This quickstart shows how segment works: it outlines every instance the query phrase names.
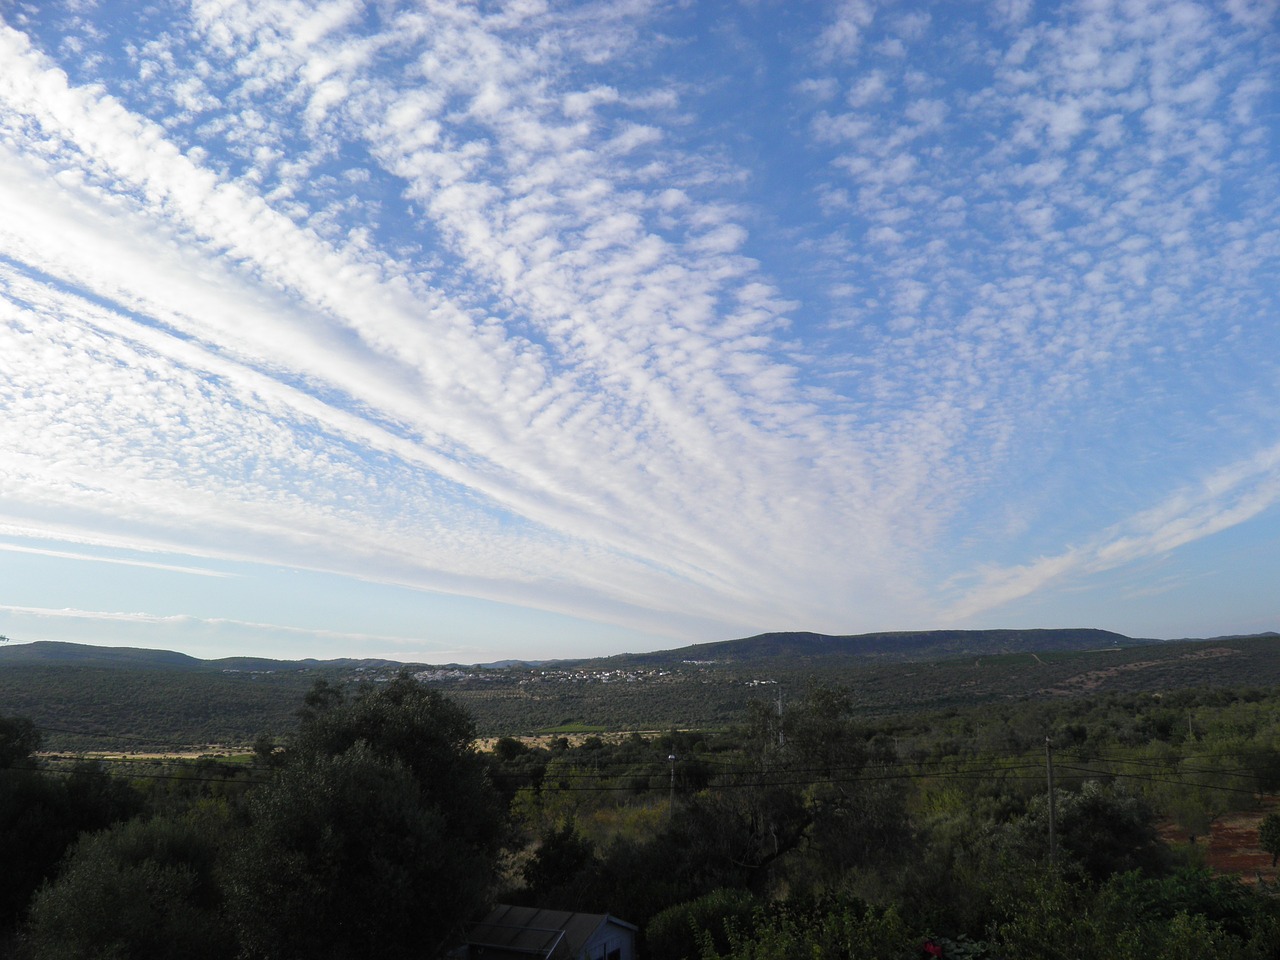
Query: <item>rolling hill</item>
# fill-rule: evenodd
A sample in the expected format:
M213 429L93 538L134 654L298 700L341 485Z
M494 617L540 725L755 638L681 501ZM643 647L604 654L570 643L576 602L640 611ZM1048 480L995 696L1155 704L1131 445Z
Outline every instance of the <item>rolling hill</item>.
M846 687L869 716L920 710L944 710L1020 699L1280 684L1280 634L1173 641L1139 640L1100 630L923 631L841 636L783 632L650 653L587 660L477 667L407 665L385 660L278 661L256 658L203 660L172 652L48 642L0 646L0 713L31 717L45 733L47 746L61 750L172 750L251 742L259 733L286 738L295 728L297 711L307 690L319 678L347 685L384 680L406 666L471 711L481 736L516 735L567 729L617 730L724 727L741 721L751 701L818 682Z
M644 667L684 663L762 665L773 661L845 663L858 659L884 661L940 660L955 657L1016 653L1099 650L1162 643L1158 640L1134 638L1099 629L1014 629L898 631L853 635L829 635L807 632L772 632L741 639L713 642L642 654L628 654L577 662L593 666Z

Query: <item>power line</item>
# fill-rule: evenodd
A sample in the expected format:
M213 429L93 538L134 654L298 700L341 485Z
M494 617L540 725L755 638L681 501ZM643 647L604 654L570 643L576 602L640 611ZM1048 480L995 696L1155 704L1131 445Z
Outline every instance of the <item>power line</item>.
M747 772L709 784L706 789L719 791L828 786L917 781L988 782L997 772L1003 779L1018 782L1034 782L1042 780L1041 764L1031 761L1011 766L924 772L895 772L875 771L859 775L821 776L806 775L801 771L780 771L778 777L748 777ZM271 768L257 765L231 764L206 757L206 762L216 763L230 772L230 776L214 777L185 773L134 770L125 775L131 779L165 780L188 783L240 783L249 786L265 781L259 774L270 772ZM1092 777L1178 786L1207 786L1184 779L1096 769L1059 760L1057 769ZM587 775L578 777L553 777L549 779L576 781L555 786L556 793L637 793L633 785L606 782L617 777ZM46 759L59 763L86 761L104 766L181 765L192 761L133 758L95 758L55 755ZM80 775L118 776L109 770L67 769L56 766L44 766L37 768L25 768L25 772L39 772L65 776ZM1256 789L1215 784L1209 789L1230 793L1255 795ZM248 777L236 776L243 771ZM657 792L647 788L644 792Z
M708 789L761 789L796 786L839 785L884 781L1028 779L1023 772L1039 766L1025 750L1004 753L915 760L898 756L856 760L846 763L787 763L781 751L772 762L743 762L741 758L703 754L680 758L686 779L691 769L709 775ZM1081 776L1180 786L1200 786L1232 793L1255 794L1255 787L1196 783L1194 776L1246 779L1257 775L1246 767L1200 766L1205 762L1241 762L1240 752L1217 751L1152 757L1085 752L1088 756L1074 758L1071 750L1056 752L1060 770ZM635 780L673 779L682 768L668 757L595 759L579 755L551 757L531 771L493 769L489 775L500 782L551 784L560 790L637 793ZM48 731L78 736L111 737L116 740L185 746L189 744L155 738L44 727ZM134 758L78 757L106 764L177 762L177 758ZM184 774L154 777L200 782L200 778ZM207 778L212 782L225 782L225 778ZM963 745L977 750L975 741ZM632 783L616 783L621 779L631 779ZM59 762L72 758L58 755Z
M52 766L42 766L34 768L15 767L0 769L0 774L34 774L71 777L76 776L121 777L131 780L165 780L186 783L240 784L246 786L252 786L265 782L265 778L255 776L243 777L234 776L216 777L147 771L136 771L126 775L108 770L87 768L69 769ZM255 774L270 768L240 766L230 769ZM109 759L103 759L90 762L107 764L129 762ZM66 761L83 759L72 757L51 758Z

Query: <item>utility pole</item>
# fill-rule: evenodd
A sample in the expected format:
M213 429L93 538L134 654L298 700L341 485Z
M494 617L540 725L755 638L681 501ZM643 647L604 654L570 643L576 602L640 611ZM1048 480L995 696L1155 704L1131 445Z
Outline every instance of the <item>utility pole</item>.
M778 739L778 745L780 749L785 746L785 737L783 717L783 688L779 686L777 698Z
M674 806L675 784L675 763L677 759L676 755L673 753L668 756L670 767L670 793L668 817L669 823L673 816Z
M1046 752L1048 795L1048 816L1049 820L1048 829L1050 857L1051 866L1056 870L1057 864L1056 811L1056 801L1051 738L1045 736Z

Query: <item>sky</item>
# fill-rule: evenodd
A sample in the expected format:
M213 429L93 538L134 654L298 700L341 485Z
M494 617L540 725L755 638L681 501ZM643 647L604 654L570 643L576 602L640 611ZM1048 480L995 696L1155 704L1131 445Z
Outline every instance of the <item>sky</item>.
M0 0L0 632L15 643L46 639L181 650L196 656L371 657L434 663L595 656L796 629L843 635L893 629L1091 626L1139 637L1200 637L1280 629L1280 14L1276 0L967 3L362 0Z

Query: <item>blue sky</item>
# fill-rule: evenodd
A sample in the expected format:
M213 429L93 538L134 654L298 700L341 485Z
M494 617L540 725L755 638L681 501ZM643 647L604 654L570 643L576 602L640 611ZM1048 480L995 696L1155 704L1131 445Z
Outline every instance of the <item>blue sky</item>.
M150 3L0 0L0 634L176 649L197 655L378 656L434 662L598 655L790 629L842 633L939 627L1094 626L1146 637L1206 636L1280 628L1280 154L1277 150L1277 2L887 3L450 2L225 0Z

